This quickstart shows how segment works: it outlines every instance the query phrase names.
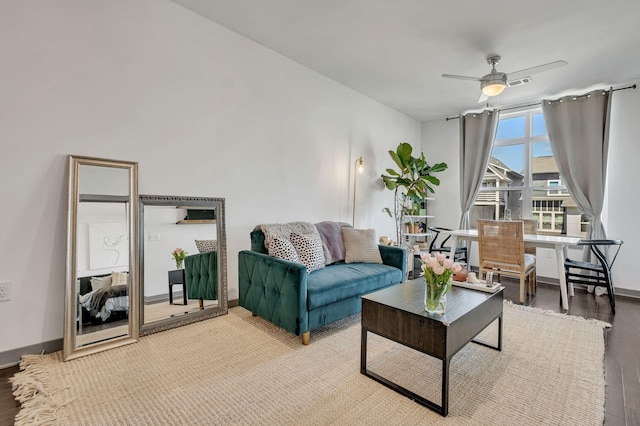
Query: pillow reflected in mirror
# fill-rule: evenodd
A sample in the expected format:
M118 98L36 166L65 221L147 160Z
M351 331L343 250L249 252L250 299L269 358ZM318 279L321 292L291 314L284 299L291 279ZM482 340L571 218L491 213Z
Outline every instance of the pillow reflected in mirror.
M112 280L111 286L112 285L113 286L117 285L128 284L128 273L126 272L118 272L114 271L111 276Z
M92 291L111 286L112 284L112 277L110 274L109 276L95 277L91 277L90 281L91 283Z
M217 249L217 240L195 240L195 242L196 246L200 253L204 253L214 251L218 250Z

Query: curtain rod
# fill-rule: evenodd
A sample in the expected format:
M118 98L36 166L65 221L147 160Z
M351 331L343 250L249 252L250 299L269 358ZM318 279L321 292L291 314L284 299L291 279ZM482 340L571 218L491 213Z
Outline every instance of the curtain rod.
M542 102L539 102L535 103L517 106L502 109L499 111L508 111L513 109L517 109L535 106L540 106ZM629 86L613 89L611 91L615 92L615 91L631 89L636 89L638 85L634 84ZM457 119L459 119L459 115L454 117L446 117L445 120L447 121Z

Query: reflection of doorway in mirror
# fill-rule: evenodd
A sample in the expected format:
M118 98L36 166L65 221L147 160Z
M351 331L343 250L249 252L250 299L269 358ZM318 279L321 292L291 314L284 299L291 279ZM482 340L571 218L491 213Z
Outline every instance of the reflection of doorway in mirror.
M127 235L126 223L98 223L96 224L89 224L90 269L92 270L124 266L128 266L128 257L129 243Z

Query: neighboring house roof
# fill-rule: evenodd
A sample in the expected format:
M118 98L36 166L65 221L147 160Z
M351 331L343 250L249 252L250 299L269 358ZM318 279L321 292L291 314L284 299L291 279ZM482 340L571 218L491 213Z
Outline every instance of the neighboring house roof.
M574 200L573 198L569 197L563 199L561 206L565 208L578 208L578 206Z
M507 182L511 182L515 179L523 178L523 175L510 169L508 166L495 157L491 157L484 178L484 180L492 179L497 177L498 180Z
M532 174L541 173L557 173L559 172L554 156L541 156L539 157L534 157L532 160Z

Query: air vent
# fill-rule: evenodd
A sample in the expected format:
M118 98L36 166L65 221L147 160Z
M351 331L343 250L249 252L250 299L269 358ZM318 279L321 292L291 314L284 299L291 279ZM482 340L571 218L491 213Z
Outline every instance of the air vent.
M517 79L507 81L507 87L511 87L516 86L527 84L532 82L532 78L530 76Z

